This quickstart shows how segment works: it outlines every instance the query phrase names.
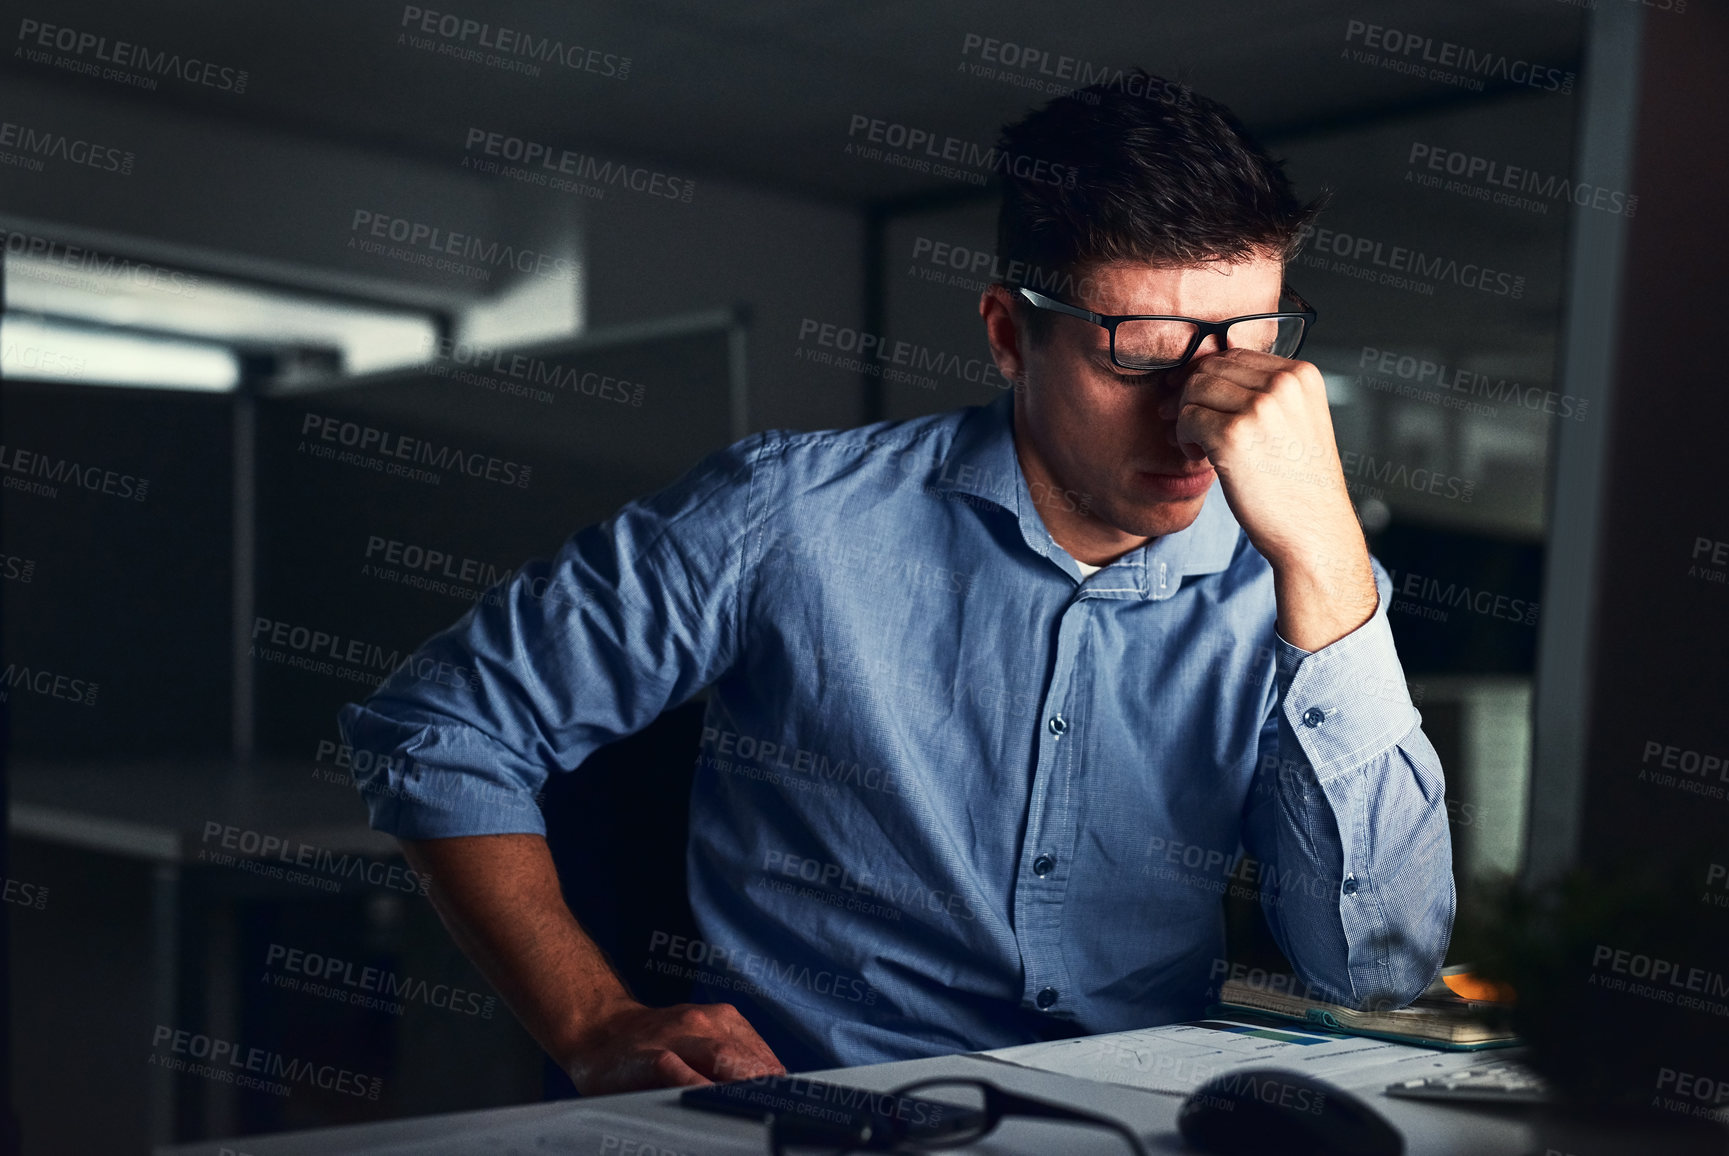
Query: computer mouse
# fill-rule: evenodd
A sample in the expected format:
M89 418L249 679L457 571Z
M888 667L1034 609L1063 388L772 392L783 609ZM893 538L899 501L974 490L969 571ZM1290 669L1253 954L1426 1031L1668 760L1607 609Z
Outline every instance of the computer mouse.
M1179 1112L1178 1127L1183 1140L1192 1148L1219 1156L1246 1156L1275 1152L1292 1156L1403 1156L1403 1138L1383 1117L1360 1098L1303 1075L1277 1068L1238 1069L1208 1081L1189 1096Z

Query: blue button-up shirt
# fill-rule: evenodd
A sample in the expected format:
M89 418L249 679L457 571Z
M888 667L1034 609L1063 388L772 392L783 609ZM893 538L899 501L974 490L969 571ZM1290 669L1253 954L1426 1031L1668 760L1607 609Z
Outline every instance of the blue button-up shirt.
M1278 942L1315 993L1346 1001L1409 1001L1438 973L1451 930L1454 896L1442 770L1407 691L1386 617L1391 581L1377 560L1378 610L1358 630L1311 654L1276 635L1273 571L1243 533L1215 483L1193 525L1150 541L1088 577L1047 532L1013 452L1011 393L986 406L842 431L758 433L708 457L669 487L572 536L550 562L531 562L340 719L375 828L409 839L545 830L533 796L545 780L712 685L692 794L688 878L700 938L656 934L651 965L695 979L703 996L737 1003L789 1068L858 1064L1171 1022L1200 1015L1225 977L1223 894L1257 895ZM1042 501L1086 501L1053 489Z

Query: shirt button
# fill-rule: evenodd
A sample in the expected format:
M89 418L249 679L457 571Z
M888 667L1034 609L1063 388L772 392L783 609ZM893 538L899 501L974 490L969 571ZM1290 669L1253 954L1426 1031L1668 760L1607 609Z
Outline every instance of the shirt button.
M1344 894L1351 895L1357 892L1359 885L1354 874L1347 874L1342 885L1342 890Z
M1037 993L1036 1000L1037 1005L1040 1010L1048 1010L1057 1003L1059 996L1057 990L1051 987L1045 987Z
M1065 733L1069 726L1067 720L1059 713L1050 718L1048 725L1049 730L1053 735L1060 736Z
M1325 712L1318 707L1311 707L1304 712L1301 719L1305 726L1313 728L1319 726L1325 717Z
M1033 861L1032 868L1036 876L1043 877L1049 874L1055 868L1055 859L1048 854L1041 854Z

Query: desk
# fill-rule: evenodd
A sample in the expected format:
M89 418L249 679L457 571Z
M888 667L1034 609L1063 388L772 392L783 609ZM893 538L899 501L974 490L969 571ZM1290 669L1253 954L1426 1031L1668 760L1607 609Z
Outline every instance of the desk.
M676 1089L646 1092L245 1139L155 1148L155 1156L542 1156L555 1153L589 1153L598 1156L762 1156L767 1151L760 1123L686 1109L678 1105ZM1174 1124L1182 1097L1036 1071L969 1054L858 1067L819 1074L836 1082L882 1091L932 1075L987 1078L1000 1086L1114 1116L1140 1132L1153 1152L1183 1152ZM1525 1111L1395 1099L1371 1093L1366 1096L1404 1135L1409 1156L1525 1156L1535 1147ZM1085 1156L1088 1152L1121 1153L1105 1134L1073 1126L1009 1119L984 1143L955 1151Z

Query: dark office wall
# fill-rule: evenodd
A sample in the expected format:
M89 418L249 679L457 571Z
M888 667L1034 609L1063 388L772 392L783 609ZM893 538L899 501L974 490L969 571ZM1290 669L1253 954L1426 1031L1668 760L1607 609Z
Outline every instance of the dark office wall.
M1724 61L1729 59L1729 12L1720 5L1688 5L1682 20L1650 13L1643 23L1629 188L1639 196L1637 215L1626 224L1623 272L1616 296L1610 396L1589 621L1592 651L1581 703L1583 772L1575 867L1550 902L1516 907L1488 944L1508 958L1520 995L1521 1026L1549 1077L1575 1100L1655 1111L1639 1123L1641 1143L1621 1150L1683 1151L1655 1133L1687 1122L1661 1084L1665 1073L1721 1073L1729 1047L1729 1021L1723 1017L1723 970L1729 955L1729 889L1720 875L1729 863L1729 486L1724 453L1729 407L1722 366L1723 320L1729 311L1729 103L1723 95ZM1589 1127L1540 1126L1533 1149L1599 1151Z
M231 428L229 398L172 391L120 390L10 381L0 387L0 429L4 557L0 565L7 590L2 664L13 669L3 688L11 707L13 761L112 759L217 753L228 749L231 672L229 657Z
M1725 318L1729 318L1729 103L1723 95L1724 62L1729 59L1729 9L1704 5L1688 8L1686 21L1646 21L1633 179L1641 201L1629 232L1599 572L1601 599L1594 616L1597 646L1581 857L1598 863L1716 847L1718 864L1729 857L1729 613L1729 393L1724 364ZM1648 743L1671 749L1646 757ZM1707 772L1708 756L1727 761ZM1697 863L1701 886L1710 862Z
M471 381L413 373L334 393L275 400L262 405L258 430L260 539L255 633L259 746L267 753L312 760L320 742L336 741L335 715L342 702L363 699L394 655L405 658L424 638L459 619L485 590L531 558L549 557L578 529L608 517L626 502L666 485L710 451L729 444L727 333L719 330L577 353L550 347L528 356L570 387L542 389L551 402L499 391L516 380L479 373ZM422 441L436 459L450 450L497 461L499 480L470 476L455 468L428 470L424 476L391 475L373 467L404 463L375 453L377 437ZM298 630L341 639L317 649L282 644ZM358 444L368 430L375 437L372 450ZM333 660L332 654L361 654L360 661Z

